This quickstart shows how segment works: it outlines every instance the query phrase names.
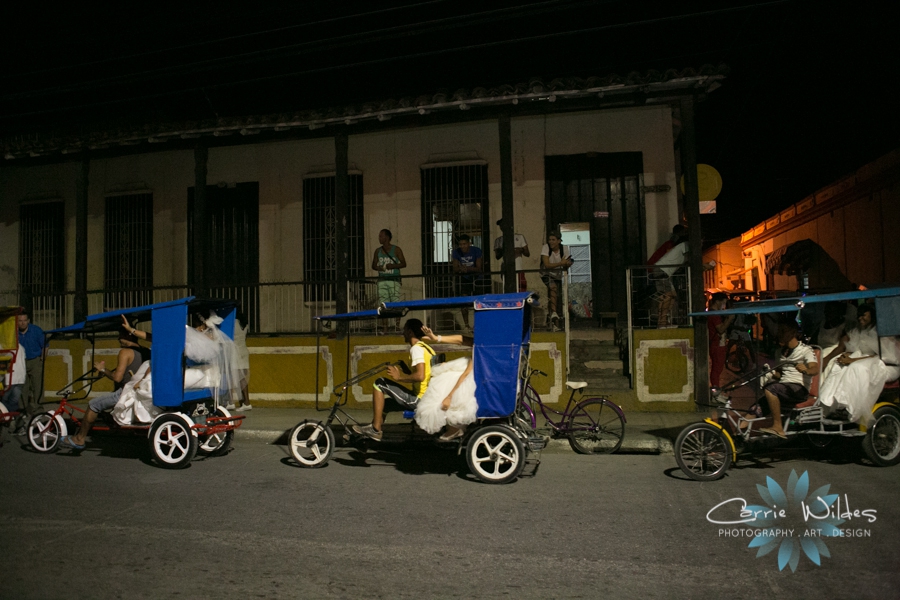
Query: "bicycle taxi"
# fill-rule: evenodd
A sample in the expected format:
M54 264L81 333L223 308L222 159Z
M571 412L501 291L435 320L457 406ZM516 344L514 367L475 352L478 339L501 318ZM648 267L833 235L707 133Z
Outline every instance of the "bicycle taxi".
M10 387L18 356L18 347L17 316L23 312L21 307L16 306L12 307L0 307L0 429L0 447L4 443L10 427L20 415L19 406L20 400L12 400Z
M61 399L58 408L34 415L27 428L28 441L34 450L41 453L53 453L59 448L61 438L77 430L87 410L73 403L88 399L94 383L101 378L88 366L94 364L96 336L118 331L124 316L131 321L149 322L152 326L152 355L148 368L139 369L150 376L143 392L135 390L135 401L143 400L146 410L134 410L134 418L127 422L109 412L101 413L91 431L114 431L147 434L153 459L161 468L178 469L187 467L198 452L205 456L220 456L229 450L235 429L241 425L243 416L232 416L225 407L223 376L215 359L191 360L190 356L197 353L186 349L189 315L216 315L223 320L217 326L221 333L232 339L236 312L234 301L202 300L188 296L178 300L92 315L82 322L46 332L49 339L84 337L91 343L90 354L84 358L87 372L62 388L57 394Z
M507 483L519 477L528 463L536 470L539 463L539 453L545 446L546 440L533 434L533 430L516 416L518 395L524 387L521 377L529 358L532 317L531 313L532 293L525 292L464 297L430 299L387 303L376 309L351 313L318 317L320 323L347 323L360 320L403 317L410 311L425 311L460 308L474 308L475 318L473 356L473 375L476 383L477 421L468 427L464 436L441 445L465 454L470 471L480 480L487 483ZM290 431L289 446L292 456L301 467L314 468L326 465L334 450L335 438L332 426L336 420L345 429L344 441L354 443L364 441L352 431L350 425L359 423L342 409L348 402L347 391L354 385L381 372L391 363L386 362L348 379L333 389L334 401L324 421L303 420ZM347 341L348 375L350 367L350 337L348 332ZM403 417L413 419L414 413L407 410ZM318 366L316 370L317 408L318 406Z
M748 374L721 388L711 388L710 406L716 416L688 426L677 437L674 448L677 464L688 477L702 481L716 480L724 476L730 465L740 457L771 449L799 436L803 437L812 449L822 449L838 438L860 438L865 455L877 466L892 466L900 463L900 409L895 402L882 401L884 393L871 409L872 417L868 424L853 421L847 411L838 406L826 406L818 396L823 358L821 348L813 346L819 365L819 374L812 377L808 400L792 407L783 407L780 414L786 439L760 433L760 426L768 417L757 416L751 407L738 408L732 404L732 394L741 388L758 386L759 379L767 371L790 363L786 361L771 365L756 366ZM884 338L900 335L900 286L881 289L768 300L737 305L731 309L692 314L690 316L768 314L796 314L796 322L800 323L806 307L817 303L854 301L874 298L875 310L878 316L877 329L883 348ZM886 354L882 354L886 365L895 367Z

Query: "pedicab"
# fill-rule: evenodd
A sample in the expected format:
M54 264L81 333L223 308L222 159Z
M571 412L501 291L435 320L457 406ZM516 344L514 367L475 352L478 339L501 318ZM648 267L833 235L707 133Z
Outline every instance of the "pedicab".
M812 376L808 399L794 406L781 406L781 415L774 416L782 421L785 438L762 433L759 426L770 417L761 417L754 406L739 408L732 405L731 393L743 387L757 385L765 371L789 364L790 360L771 365L757 365L751 372L723 387L710 389L710 404L705 406L713 410L714 416L684 428L676 438L674 449L677 464L688 477L702 481L717 480L724 476L729 467L741 457L776 448L793 439L803 437L812 449L823 449L838 438L858 438L865 453L876 466L892 466L900 463L900 409L895 402L881 401L885 393L871 408L871 419L854 420L846 408L826 402L818 396L823 360L821 348L813 346L819 366L819 374ZM874 298L878 335L882 338L900 335L900 286L881 289L774 299L741 304L727 310L693 313L689 316L768 314L795 314L799 326L804 307L814 303L855 301ZM882 353L886 366L896 367L895 358Z
M120 432L147 435L153 458L160 467L168 469L186 468L198 453L204 456L218 456L228 452L236 429L245 417L231 415L225 407L223 375L215 361L193 362L186 351L189 315L216 315L222 319L217 328L230 339L233 335L236 303L229 300L203 300L187 296L179 300L92 315L82 322L46 332L48 339L85 337L91 344L89 365L94 363L96 336L117 331L122 324L122 317L152 324L152 355L147 369L146 362L139 371L149 372L151 385L145 386L143 401L135 404L134 421L122 422L107 411L100 414L90 432ZM35 415L28 424L27 435L31 448L40 453L53 453L59 448L61 438L77 431L87 410L73 403L88 398L94 383L101 378L92 369L57 392L61 399L58 408Z
M360 320L403 317L410 311L424 311L460 308L473 308L475 313L473 359L473 375L476 383L477 421L469 426L463 436L440 445L465 454L470 471L480 480L487 483L507 483L519 477L528 463L536 472L540 453L547 441L537 435L516 416L517 398L524 386L521 377L528 362L530 345L532 293L517 293L431 299L387 303L376 309L358 312L318 317L320 323L347 323ZM331 457L335 447L335 436L332 427L336 420L345 429L344 441L351 444L366 443L364 438L354 433L350 425L362 425L344 410L351 386L380 373L391 363L386 362L348 379L333 389L334 401L324 421L304 420L293 428L289 437L289 446L292 456L300 466L310 468L323 467ZM408 441L409 436L391 440L386 436L383 443ZM350 334L347 338L348 376L350 357ZM404 418L414 418L414 411L405 411ZM317 407L319 386L317 365L316 373Z
M10 426L15 423L20 414L18 403L13 407L9 401L5 399L10 391L10 384L18 355L17 316L23 312L21 307L15 306L13 307L0 307L0 429L0 447L4 443Z

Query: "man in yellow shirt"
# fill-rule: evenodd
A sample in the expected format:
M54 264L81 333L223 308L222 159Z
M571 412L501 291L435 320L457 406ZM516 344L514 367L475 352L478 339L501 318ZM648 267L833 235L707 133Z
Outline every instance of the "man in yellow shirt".
M390 379L380 378L375 381L373 396L373 420L371 424L360 426L355 424L352 429L357 433L381 442L384 416L385 412L414 410L427 389L431 375L431 360L435 353L422 339L425 335L423 331L423 323L417 319L408 319L403 327L404 340L410 345L410 374L403 373L399 367L392 365L386 368ZM399 383L412 383L410 389Z

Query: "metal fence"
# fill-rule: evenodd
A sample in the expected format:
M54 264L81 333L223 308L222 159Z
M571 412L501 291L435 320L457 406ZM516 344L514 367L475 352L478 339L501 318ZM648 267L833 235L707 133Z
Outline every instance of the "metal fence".
M268 334L298 334L316 332L317 326L316 317L335 313L337 308L334 298L334 281L300 282L271 282L242 286L218 287L207 290L208 297L235 299L247 318L251 333ZM21 305L31 307L33 323L46 330L72 325L74 321L75 294L71 291L59 294L24 295L17 290L0 291L0 305ZM113 310L157 303L181 298L195 293L188 285L125 290L92 290L87 293L88 313L95 314ZM418 311L409 315L422 319L438 332L465 332L474 322L473 315L462 309ZM375 308L380 305L377 277L350 280L347 285L348 311L357 311ZM435 288L434 279L447 280L448 274L423 275L415 274L402 276L400 300L412 300L428 298L427 291ZM396 318L371 321L359 321L351 325L352 331L362 333L398 332L400 324ZM502 273L484 273L485 284L479 287L478 293L500 293L505 288ZM535 329L546 329L546 316L542 306L547 292L542 287L534 290L541 298L533 312Z
M663 268L643 265L628 267L627 278L629 300L628 309L628 322L631 329L644 329L686 327L691 327L691 319L687 315L691 312L689 270L687 266Z

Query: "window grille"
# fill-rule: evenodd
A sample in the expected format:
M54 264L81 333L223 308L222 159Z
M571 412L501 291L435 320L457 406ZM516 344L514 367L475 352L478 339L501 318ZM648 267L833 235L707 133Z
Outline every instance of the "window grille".
M193 265L194 235L203 235L204 267L208 287L206 292L210 297L236 300L247 316L251 332L259 331L259 182L247 182L238 184L207 186L207 211L206 222L197 222L193 209L194 187L188 189L188 281L194 283Z
M153 197L151 193L110 196L106 197L105 230L105 308L112 309L153 303L152 289L153 283Z
M335 237L335 176L308 177L303 181L304 279L308 284L305 289L305 301L332 301L334 297L334 283L336 272L337 251L347 249L349 277L353 279L363 278L365 262L363 204L363 182L361 174L349 174L349 190L347 239L338 241Z
M62 201L45 202L24 204L20 206L19 267L19 282L22 293L36 295L62 293L65 288L65 250L64 205Z
M469 234L472 246L482 249L485 272L490 270L491 242L489 238L487 164L467 164L458 166L434 167L422 167L421 172L423 272L426 276L426 292L428 297L448 297L453 295L453 282L450 256L460 234Z

